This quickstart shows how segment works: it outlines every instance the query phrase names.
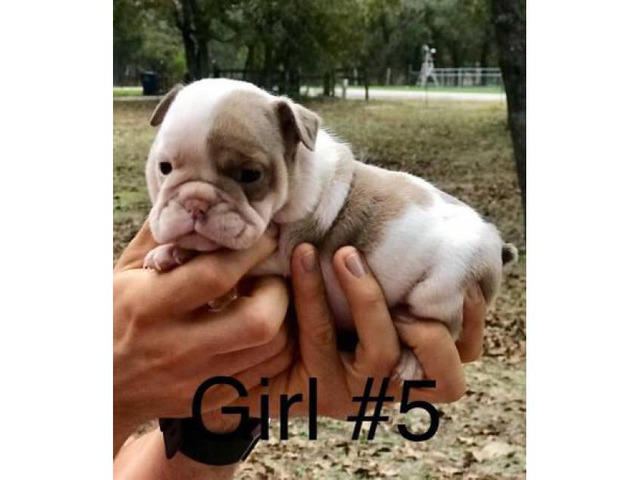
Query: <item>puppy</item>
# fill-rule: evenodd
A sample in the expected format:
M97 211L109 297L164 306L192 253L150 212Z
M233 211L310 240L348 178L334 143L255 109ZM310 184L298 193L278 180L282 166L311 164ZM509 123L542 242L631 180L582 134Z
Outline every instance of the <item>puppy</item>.
M442 320L456 337L461 329L464 294L470 284L477 283L489 305L495 299L501 280L503 266L516 260L517 251L512 245L504 245L496 228L481 218L473 209L425 181L408 173L390 171L356 161L349 147L321 129L318 115L286 98L274 96L249 83L224 79L208 79L172 89L154 110L150 125L160 127L147 159L146 178L153 206L148 218L152 234L160 245L146 256L145 267L166 271L188 260L196 252L212 251L219 248L244 249L251 247L272 223L279 228L279 248L253 274L289 275L291 250L302 241L317 246L328 298L339 329L354 329L348 305L331 266L332 255L342 246L353 245L362 252L383 290L389 307L406 306L414 316ZM406 348L394 374L403 379L419 379L424 376L418 361Z

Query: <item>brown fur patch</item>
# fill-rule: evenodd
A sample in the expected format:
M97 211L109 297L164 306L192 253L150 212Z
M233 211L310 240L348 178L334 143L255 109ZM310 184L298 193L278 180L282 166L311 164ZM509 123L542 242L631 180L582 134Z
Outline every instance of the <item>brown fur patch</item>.
M418 186L401 173L389 171L354 161L354 169L350 189L345 202L329 229L322 232L315 218L304 219L291 226L294 230L292 236L299 242L311 242L324 254L331 255L342 246L351 245L357 248L365 254L374 250L382 238L386 227L389 222L396 219L411 205L429 205L432 201L431 194Z
M280 121L284 141L289 151L294 151L299 141L307 148L313 152L320 123L320 118L313 112L299 105L292 102L288 99L282 98L277 104L276 108Z
M184 87L182 84L176 84L161 100L154 110L151 116L149 121L151 126L157 126L161 124L169 108L177 95Z
M238 184L250 202L263 200L275 188L277 171L276 164L283 161L283 148L273 103L263 96L257 93L243 91L230 94L221 104L219 108L207 140L209 155L221 178L235 181L242 170L247 168L261 171L261 179L251 183ZM231 184L224 182L228 189Z

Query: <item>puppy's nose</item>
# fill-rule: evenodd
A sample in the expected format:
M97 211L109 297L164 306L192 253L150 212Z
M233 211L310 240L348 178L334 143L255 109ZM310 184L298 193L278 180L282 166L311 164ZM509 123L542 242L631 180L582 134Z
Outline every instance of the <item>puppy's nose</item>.
M200 219L204 217L210 208L212 206L207 202L200 199L187 199L183 204L184 209L189 213L192 219Z

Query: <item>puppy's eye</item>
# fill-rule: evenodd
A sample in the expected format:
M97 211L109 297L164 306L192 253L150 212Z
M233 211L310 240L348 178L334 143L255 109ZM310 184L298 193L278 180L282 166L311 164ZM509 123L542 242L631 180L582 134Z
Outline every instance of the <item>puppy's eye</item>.
M253 183L257 181L261 178L262 174L261 170L247 168L239 170L235 177L236 181L240 183Z
M159 166L160 170L163 175L168 175L172 170L172 166L170 162L160 162Z

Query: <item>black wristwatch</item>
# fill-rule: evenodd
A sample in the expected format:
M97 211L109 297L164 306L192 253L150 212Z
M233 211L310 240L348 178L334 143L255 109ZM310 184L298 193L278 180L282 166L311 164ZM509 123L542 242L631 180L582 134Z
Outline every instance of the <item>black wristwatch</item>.
M261 431L261 422L259 418L250 417L239 426L237 430L229 434L215 434L209 431L203 431L202 426L197 424L192 416L188 418L163 418L159 420L160 428L163 433L166 458L171 459L179 451L187 457L200 463L217 466L230 465L245 460L258 442Z

